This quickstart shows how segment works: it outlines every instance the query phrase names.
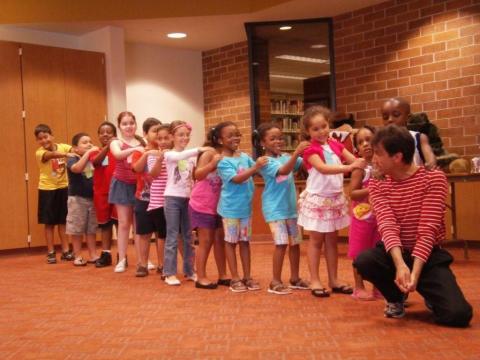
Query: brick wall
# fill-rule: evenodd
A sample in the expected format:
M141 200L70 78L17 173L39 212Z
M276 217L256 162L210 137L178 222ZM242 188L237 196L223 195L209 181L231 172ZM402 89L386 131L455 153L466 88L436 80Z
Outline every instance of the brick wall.
M338 16L334 18L334 39L338 111L354 112L359 124L381 125L380 108L385 99L399 95L410 101L414 112L425 111L433 122L440 128L443 141L449 151L468 156L478 155L480 140L480 5L478 0L465 0L443 1L427 0L413 1L398 0L390 1Z
M240 148L242 151L251 152L251 115L249 89L248 54L247 42L240 42L223 47L207 51L202 54L205 116L205 126L207 131L218 123L224 121L233 121L238 127L242 134L242 139Z

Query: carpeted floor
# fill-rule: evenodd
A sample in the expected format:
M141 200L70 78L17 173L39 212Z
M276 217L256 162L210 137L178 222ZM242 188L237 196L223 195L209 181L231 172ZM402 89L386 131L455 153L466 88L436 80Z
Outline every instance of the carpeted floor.
M475 308L475 317L469 329L454 329L442 327L433 324L429 313L418 293L410 296L406 318L399 320L383 318L383 302L358 302L345 295L334 295L325 299L314 298L309 291L296 291L293 295L281 296L269 294L265 290L270 279L272 245L254 244L252 248L253 276L260 281L263 287L261 291L236 294L223 287L213 291L195 289L193 282L183 282L180 287L167 287L153 271L148 278L134 278L134 265L122 274L115 274L112 267L97 270L92 264L84 268L74 268L72 264L63 262L53 265L46 265L44 253L4 255L0 257L0 359L271 359L480 359L480 322L477 309L480 305L480 250L470 250L471 260L465 261L461 250L452 250L457 260L453 268L468 300ZM352 282L350 261L345 257L346 247L341 245L340 270L341 278ZM301 275L308 279L304 248L302 254ZM216 278L212 257L209 261L210 279ZM322 258L321 276L326 280L325 264ZM285 261L284 280L288 280L288 260ZM134 251L131 245L128 255L133 265Z

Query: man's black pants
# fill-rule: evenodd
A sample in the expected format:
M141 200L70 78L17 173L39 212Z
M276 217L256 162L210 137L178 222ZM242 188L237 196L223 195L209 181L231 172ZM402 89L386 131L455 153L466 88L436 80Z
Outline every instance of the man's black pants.
M449 266L453 260L452 256L445 250L438 247L434 247L428 260L424 265L417 286L417 290L432 307L435 321L440 324L450 326L467 327L473 315L471 306L466 300L456 281L455 277ZM402 302L403 294L394 282L396 273L396 268L390 255L386 251L383 243L379 242L375 248L364 251L358 256L353 265L365 280L370 281L383 295L388 302ZM410 252L404 250L403 257L408 267L412 270L413 258Z

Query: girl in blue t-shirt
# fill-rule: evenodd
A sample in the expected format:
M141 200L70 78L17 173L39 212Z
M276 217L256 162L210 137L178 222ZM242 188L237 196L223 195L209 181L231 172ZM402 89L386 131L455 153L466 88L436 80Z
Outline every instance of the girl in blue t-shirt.
M267 157L259 157L256 162L248 155L238 150L240 142L241 135L237 127L233 124L222 128L218 141L221 146L221 153L223 157L217 165L217 171L222 181L222 186L217 209L218 213L222 218L225 236L225 254L232 277L229 289L234 292L243 292L249 290L259 290L261 286L250 276L250 249L249 242L251 235L251 224L252 200L254 188L252 176L268 162ZM239 243L241 261L244 275L244 279L240 278L237 270L236 243Z
M255 140L261 145L269 162L259 171L265 182L265 186L262 196L262 208L264 217L271 230L275 246L273 257L273 278L268 288L268 292L280 295L290 294L292 289L309 289L309 285L299 277L299 266L301 235L298 229L297 222L296 193L294 182L293 171L298 171L302 163L300 156L305 148L309 147L309 142L301 142L291 156L287 154L282 154L282 148L284 144L282 131L278 126L272 123L264 123L259 126L255 133ZM282 267L289 238L290 240L289 254L291 274L289 286L284 285L281 279Z

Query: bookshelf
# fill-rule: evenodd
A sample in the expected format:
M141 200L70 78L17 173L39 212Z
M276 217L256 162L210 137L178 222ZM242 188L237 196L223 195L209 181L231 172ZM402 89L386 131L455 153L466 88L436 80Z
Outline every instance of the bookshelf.
M301 118L303 114L304 104L302 95L280 94L272 94L271 103L271 119L281 128L284 135L285 142L283 151L290 152L294 151L299 142L299 138L301 125Z

